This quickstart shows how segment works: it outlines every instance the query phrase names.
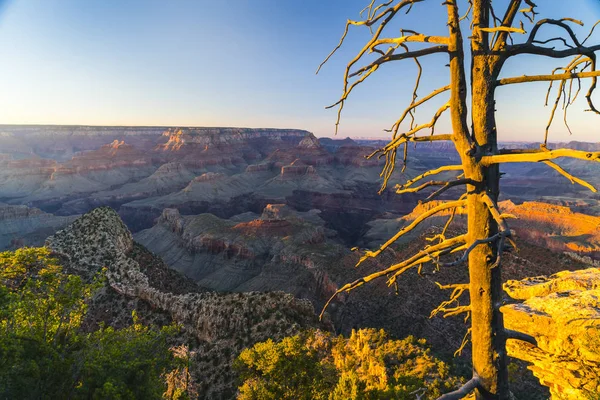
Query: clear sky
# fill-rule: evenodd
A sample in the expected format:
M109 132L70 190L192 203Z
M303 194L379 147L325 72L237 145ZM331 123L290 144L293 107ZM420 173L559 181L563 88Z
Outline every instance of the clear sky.
M283 127L307 129L319 136L332 136L336 113L323 107L335 101L340 94L345 63L358 51L368 32L359 28L352 32L347 43L317 77L314 73L317 66L337 43L347 18L355 18L368 1L364 0L161 0L0 0L0 124L57 124ZM409 101L416 70L411 60L383 67L352 96L344 111L339 137L385 137L383 129L389 127ZM545 83L498 88L497 104L499 132L502 140L541 140L550 109L544 107ZM570 121L575 135L569 136L559 116L551 134L551 140L600 141L600 116L584 113L585 101L579 101L571 108ZM599 0L538 0L543 16L579 18L586 23L585 33L600 16ZM402 15L403 26L429 34L446 34L442 0L417 4L408 16ZM504 76L545 73L561 65L561 61L531 57L507 64ZM426 60L421 96L448 82L444 56L432 55ZM417 114L423 122L430 119L433 107ZM442 121L438 132L450 130L448 122ZM494 1L498 8L507 1Z

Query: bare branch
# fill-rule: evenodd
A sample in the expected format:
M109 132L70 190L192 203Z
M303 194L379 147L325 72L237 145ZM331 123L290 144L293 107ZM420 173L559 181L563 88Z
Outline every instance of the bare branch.
M444 186L436 191L430 195L424 200L429 201L434 199L443 193L447 190L451 188L459 185L463 185L467 184L474 185L476 184L476 182L468 178L462 178L464 179L459 179L452 181L447 182Z
M479 28L479 30L489 33L505 32L510 33L519 33L524 34L526 33L524 29L520 28L511 27L499 26L500 27L484 28Z
M475 184L471 179L458 179L453 181L429 181L415 188L397 189L396 192L398 194L411 193L415 193L420 191L428 187L433 186L444 186L433 193L424 200L429 201L441 194L445 191L452 187L465 184Z
M594 31L597 25L600 24L600 20L599 19L592 27L592 28L589 33L583 41L582 44L586 44L584 43L590 38Z
M391 54L380 57L368 65L364 66L353 72L348 75L348 78L350 78L361 74L377 65L378 66L388 62L402 60L410 58L416 58L437 53L446 53L449 51L445 45L440 45L412 51L404 53L396 54Z
M385 243L381 245L379 249L375 251L366 251L364 255L360 259L357 264L357 267L368 258L372 258L377 256L402 236L411 231L424 220L442 211L453 208L466 205L466 200L458 200L441 204L421 214L407 226L403 228Z
M459 21L459 22L464 20L467 19L472 10L473 6L473 1L471 0L469 0L469 6L467 10L463 16L458 19Z
M472 332L472 327L470 327L467 331L464 336L461 344L458 349L457 349L453 355L455 357L461 354L463 349L467 345L468 341L468 337Z
M506 222L497 205L491 197L486 192L482 196L482 200L484 204L488 207L488 209L504 236L510 236L510 230Z
M576 183L587 188L593 192L598 192L594 186L587 182L570 174L557 164L551 161L547 160L542 162L547 165L554 169L571 181L572 185Z
M414 61L418 69L418 71L415 82L411 104L414 104L416 100L418 97L418 90L420 83L422 75L423 70L418 58L414 58ZM411 110L409 113L411 117L411 121L410 128L412 129L414 126L415 117L414 116L414 111L416 110Z
M447 171L463 171L463 165L446 165L436 169L430 170L416 177L409 180L403 185L398 185L398 188L406 188L412 186L412 184L429 176L438 174Z
M414 137L414 136L409 139L408 142L423 142L444 141L452 141L452 134L439 134L437 135L431 135L419 137Z
M600 76L600 71L595 70L593 71L582 72L576 73L554 74L548 75L533 75L529 76L525 75L519 77L503 78L496 81L496 85L499 86L529 82L550 81L555 81L579 78L583 78L596 77ZM600 49L600 44L597 48Z
M540 28L544 25L552 25L557 26L561 28L567 32L576 47L581 47L582 45L579 41L576 36L572 30L565 22L569 22L574 23L583 27L583 23L581 21L570 18L563 18L558 20L554 19L544 19L537 22L532 29L528 38L527 43L531 44L536 38L536 36Z
M324 306L320 314L321 320L327 307L340 293L348 292L361 286L371 281L388 275L393 272L397 274L387 282L391 286L395 281L395 277L413 267L432 260L432 258L445 251L447 251L459 246L465 242L465 236L461 235L438 244L431 246L426 250L422 250L408 259L400 263L393 265L386 269L366 276L344 285L335 292L328 300Z
M451 267L459 265L467 261L469 255L478 245L493 242L501 238L502 234L498 233L490 237L482 239L478 239L473 242L466 250L463 254L463 256L456 260L452 262L446 263L439 263L438 265L442 267Z
M544 145L547 145L548 133L554 118L555 112L562 96L563 100L563 107L564 113L563 120L569 132L571 132L567 120L567 114L568 108L576 98L579 92L578 88L577 93L573 99L571 98L573 79L570 79L569 94L567 101L565 89L566 85L566 80L561 80L555 101L550 114L549 120L546 126L545 133ZM588 66L593 64L593 59L588 56L578 55L565 67L560 67L553 70L551 74L556 74L557 71L562 70L566 73L575 73L581 64L585 63L584 69ZM553 81L551 81L546 95L545 105L548 106L548 99L553 85ZM577 77L578 84L580 85L580 79ZM592 82L593 87L594 82Z
M524 43L522 44L517 44L509 46L505 54L508 57L512 57L521 54L525 54L540 55L552 58L564 58L581 54L585 54L587 55L592 54L600 49L600 45L591 46L589 47L581 46L560 50L556 50L552 48L537 46L532 43Z
M396 193L398 194L411 193L416 193L428 187L433 186L443 186L448 184L450 182L446 181L428 181L417 187L411 188L401 189L397 189Z
M371 51L376 47L385 44L392 44L399 45L403 43L410 42L432 43L448 45L448 37L438 36L432 36L421 34L414 34L412 35L407 35L395 38L390 38L378 39L371 45L370 50Z
M316 72L317 74L325 63L329 60L342 45L348 32L350 25L359 26L364 25L370 27L377 22L387 14L392 13L386 19L378 31L380 32L395 13L403 7L414 1L424 1L422 0L410 0L408 1L404 1L393 8L386 9L376 16L372 15L369 15L368 19L363 21L358 21L348 20L345 26L344 32L338 44L330 53L326 58L319 66ZM375 12L380 8L386 7L394 1L392 0L378 6L374 12ZM371 9L373 4L373 0L370 5L365 8L361 13L367 8ZM366 49L363 49L363 55Z
M509 5L503 18L501 26L506 27L511 27L513 23L514 19L518 12L522 0L511 0ZM509 32L500 32L497 37L493 47L494 50L497 51L503 48L506 44L506 40L509 36Z
M505 336L506 334L507 339L512 339L517 340L524 341L533 345L537 347L538 345L536 338L530 335L520 332L508 329L504 329Z
M394 124L390 130L394 132L393 138L395 139L400 125L404 120L409 113L416 108L439 94L444 92L450 90L450 84L441 88L435 90L428 95L415 102L413 94L413 101L409 107L405 109L401 116Z
M534 152L527 152L507 154L502 154L487 156L483 156L481 159L481 163L486 166L502 163L511 162L539 162L563 157L579 159L587 161L596 161L600 162L600 152L590 152L568 149L558 149L554 150L550 150Z
M557 107L561 96L561 92L564 88L566 80L562 80L560 83L560 88L559 86L558 94L556 98L550 114L549 120L546 126L545 131L545 136L544 143L546 146L549 130L553 121L555 113Z
M453 289L453 290L448 300L444 301L435 309L430 313L430 318L432 318L439 313L444 313L443 317L445 318L449 316L456 315L465 312L470 312L470 306L461 306L450 308L446 308L454 303L458 303L459 299L465 291L469 291L469 284L462 284L442 285L437 282L436 281L436 285L442 290Z
M479 387L480 383L480 378L476 375L466 383L460 388L452 392L445 394L441 396L436 400L459 400L464 398L470 393Z
M384 29L398 11L407 6L412 6L413 3L420 2L424 0L404 0L393 6L389 7L367 20L363 21L347 21L346 27L338 46L328 55L326 59L317 70L317 74L321 67L342 45L350 25L363 25L370 26L383 19L369 41L365 45L353 59L347 64L344 75L344 84L341 99L333 105L339 104L338 115L335 126L336 128L335 132L337 133L341 116L341 112L343 108L345 100L353 88L358 84L367 78L364 78L348 87L351 69L363 56L371 47L374 42L378 40ZM369 70L368 76L377 69L378 65L384 62L391 61L384 57L386 61L368 66L363 72ZM395 48L391 48L387 53L390 57ZM420 56L416 54L407 56L412 58ZM385 4L391 4L391 0Z
M520 10L518 11L522 13L529 19L529 21L533 23L535 16L535 15L539 14L534 10L537 6L533 1L529 0L524 0L527 5L529 5L529 8Z

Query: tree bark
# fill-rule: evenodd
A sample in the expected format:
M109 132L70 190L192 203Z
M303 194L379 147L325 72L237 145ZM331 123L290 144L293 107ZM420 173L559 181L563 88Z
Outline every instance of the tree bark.
M489 0L475 0L473 6L473 18L474 30L471 42L472 60L471 66L472 124L472 138L476 146L475 159L470 168L465 171L465 177L480 183L471 187L467 198L468 220L468 243L494 236L498 231L498 226L482 199L486 192L496 203L499 195L499 168L497 164L487 167L478 160L481 154L498 154L494 92L495 84L502 62L498 57L489 55L489 34L477 28L489 28ZM474 372L480 377L480 384L476 390L476 399L509 399L508 376L505 358L505 338L502 315L498 310L502 297L501 266L493 267L497 257L498 241L477 246L469 255L470 299L472 322L472 359Z

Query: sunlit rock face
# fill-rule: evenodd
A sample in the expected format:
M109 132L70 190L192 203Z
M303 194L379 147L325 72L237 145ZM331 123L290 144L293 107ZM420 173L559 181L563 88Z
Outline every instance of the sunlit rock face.
M231 167L260 160L269 153L278 148L284 149L295 146L305 137L311 134L306 131L290 129L259 129L237 128L169 128L162 135L166 142L157 146L155 150L157 156L162 162L176 160L189 167L198 168L217 166Z
M524 301L516 304L505 305L501 308L506 328L535 337L537 347L525 341L510 339L506 342L508 355L531 363L530 368L542 384L549 387L553 399L565 399L570 400L594 398L600 393L600 268L591 268L586 270L570 271L563 271L549 277L528 278L520 281L508 281L503 287L511 298Z

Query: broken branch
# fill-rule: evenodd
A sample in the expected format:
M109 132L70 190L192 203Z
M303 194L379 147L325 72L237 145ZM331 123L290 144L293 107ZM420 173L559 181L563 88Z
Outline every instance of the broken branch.
M462 386L458 389L452 392L447 393L439 397L437 400L459 400L464 398L470 393L479 387L480 383L479 377L475 375L475 376Z

